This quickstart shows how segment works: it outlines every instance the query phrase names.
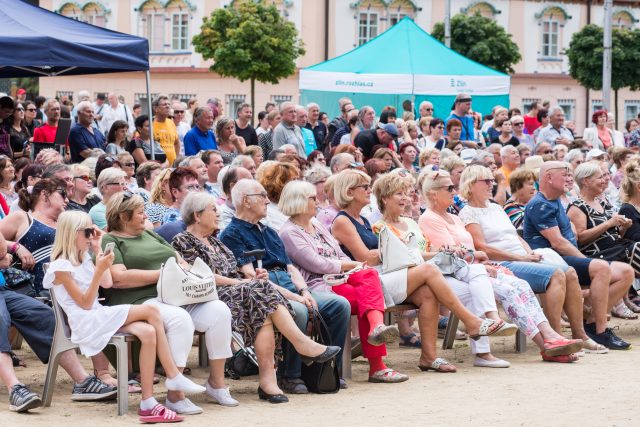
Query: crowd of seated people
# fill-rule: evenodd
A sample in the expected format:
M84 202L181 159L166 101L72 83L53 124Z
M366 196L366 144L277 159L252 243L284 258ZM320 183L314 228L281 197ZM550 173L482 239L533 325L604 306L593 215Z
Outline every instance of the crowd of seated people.
M11 344L16 329L43 364L48 361L56 319L46 300L54 297L66 313L73 341L94 367L94 375L87 374L74 351L65 352L60 363L73 379L72 400L114 400L117 386L104 345L114 333L127 332L139 338L132 348L130 392L141 392L140 422L176 422L207 410L187 397L201 392L220 406L240 405L225 377L225 363L233 354L232 335L256 351L259 399L275 404L289 402L289 395L309 393L301 365L334 360L341 373L347 336L368 362L368 382L397 383L409 380L389 350L396 343L416 350L419 370L453 374L459 368L437 353L437 340L454 314L465 327L455 337L469 340L475 368L506 368L512 365L491 349L489 336L511 336L519 330L535 343L544 362L575 363L586 353L602 354L631 347L610 325L609 314L627 321L639 318L640 258L640 162L637 131L618 139L605 111L596 112L583 140L565 123L561 107L526 116L499 106L485 123L471 109L471 95L458 94L451 112L435 111L430 103L399 119L392 105L380 111L341 98L338 115L330 122L315 103L304 108L288 103L260 112L260 134L248 123L251 106L242 105L237 119L220 115L215 100L192 111L193 123L181 121L180 105L160 96L153 105L154 135L149 134L149 116L136 115L129 120L117 117L117 97L112 97L114 120L106 131L94 125L95 106L86 99L78 105L78 120L68 140L73 159L45 147L30 161L30 146L19 146L16 137L48 142L57 125L61 103L48 99L43 122L23 117L33 103L18 103L9 97L0 97L0 129L12 142L0 158L0 379L9 389L10 410L24 412L42 405L41 398L19 379ZM156 287L163 264L171 257L187 270L199 257L213 270L219 299L180 307L160 302ZM184 377L196 330L207 345L208 379L201 386ZM385 268L383 235L400 243L399 250L413 256L412 262L390 271ZM315 341L306 334L309 317L316 309L326 322L329 346ZM160 361L167 391L164 403L153 396L155 357ZM417 309L397 312L391 325L384 324L385 309L405 303ZM453 274L437 262L446 254L465 265ZM180 156L187 138L189 157ZM182 130L176 130L172 107ZM349 387L341 376L339 388Z

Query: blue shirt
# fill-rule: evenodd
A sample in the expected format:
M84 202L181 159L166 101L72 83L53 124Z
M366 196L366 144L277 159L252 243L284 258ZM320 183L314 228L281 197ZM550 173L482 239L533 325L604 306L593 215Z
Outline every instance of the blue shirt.
M305 148L305 152L307 156L313 151L317 149L316 141L314 135L312 131L306 128L302 127L301 130L304 142Z
M178 221L167 223L153 230L170 244L176 235L185 231L186 229L186 223L182 220L178 220Z
M81 162L85 159L79 154L86 149L94 149L98 148L103 149L105 144L105 136L98 130L93 127L93 134L83 126L77 123L71 128L68 140L70 148L72 162L77 163Z
M264 249L266 253L262 260L263 266L266 270L278 268L286 269L291 262L286 253L284 244L274 229L260 224L253 224L234 217L229 224L222 232L219 239L232 251L238 262L238 266L242 266L251 263L257 268L257 263L255 257L244 257L243 255L246 251L250 251L258 249Z
M454 118L459 120L462 124L462 131L460 136L460 140L465 141L475 141L474 120L472 116L466 116L462 117L458 116L452 112L445 120L445 127L450 120Z
M183 142L185 154L187 156L194 155L203 150L217 149L218 148L215 136L211 130L207 130L207 133L203 132L196 126L195 126L185 134Z
M539 231L555 227L559 227L561 235L575 246L577 247L577 242L576 237L571 227L571 223L559 199L553 200L546 199L542 193L538 192L529 202L525 207L525 211L523 227L523 237L532 249L545 248L551 248L551 244Z

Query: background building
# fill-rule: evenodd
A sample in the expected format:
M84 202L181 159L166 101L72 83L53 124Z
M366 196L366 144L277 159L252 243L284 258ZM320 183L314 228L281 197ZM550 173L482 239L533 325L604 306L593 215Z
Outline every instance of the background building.
M207 70L210 63L194 52L190 40L198 31L203 18L217 8L229 6L232 0L115 0L90 1L40 0L40 5L63 15L107 28L149 38L151 51L152 93L165 94L185 100L195 96L202 102L215 95L225 103L225 115L249 98L249 83L221 77ZM525 110L533 100L548 100L563 107L569 119L576 121L579 130L588 124L591 113L601 106L601 93L584 89L568 76L568 61L563 51L568 47L572 34L588 23L603 25L603 0L491 0L487 1L451 0L452 13L480 14L496 21L510 33L520 49L522 61L514 66L510 103ZM305 44L306 54L297 61L299 69L345 53L376 36L406 16L412 17L424 30L430 31L434 24L443 20L445 0L262 0L266 3L276 5L284 17L294 23ZM144 76L141 72L116 74L47 78L40 78L40 90L45 96L68 95L86 89L93 93L113 91L124 96L129 104L144 96ZM256 84L256 109L260 110L267 101L298 101L298 73L276 85ZM640 18L640 1L614 1L614 27L635 28ZM640 112L640 94L623 89L619 93L619 127L624 126L624 121ZM387 60L393 60L393 52L387 52Z

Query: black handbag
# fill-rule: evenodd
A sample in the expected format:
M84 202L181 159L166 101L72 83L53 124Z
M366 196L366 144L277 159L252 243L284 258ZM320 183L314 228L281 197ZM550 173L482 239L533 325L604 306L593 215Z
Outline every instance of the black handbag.
M629 256L628 245L623 241L614 246L600 251L594 254L592 258L600 259L611 262L616 261L627 263L629 262Z
M259 372L257 367L246 353L244 349L240 349L227 360L225 364L225 376L234 379L240 379L240 377L258 375Z
M302 364L301 373L301 377L309 391L313 393L324 394L337 393L340 389L340 380L336 358L323 363L319 363L315 362L310 365ZM332 345L327 325L316 308L309 311L310 336L313 340L321 344L329 346Z

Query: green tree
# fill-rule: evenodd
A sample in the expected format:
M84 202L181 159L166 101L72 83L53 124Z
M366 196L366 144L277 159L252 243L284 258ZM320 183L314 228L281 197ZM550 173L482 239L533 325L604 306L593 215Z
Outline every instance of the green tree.
M215 62L209 69L223 76L235 77L242 81L251 80L251 106L255 105L255 81L266 83L277 84L279 80L294 74L296 68L295 59L305 53L302 42L297 36L297 31L293 23L286 21L280 14L275 6L266 6L262 3L250 0L238 0L229 7L216 9L210 16L204 18L200 34L194 36L192 42L196 51L206 59L211 59Z
M604 35L603 28L596 25L590 24L573 34L569 47L565 52L569 60L570 74L575 80L588 89L601 90L603 77L603 39ZM612 64L611 87L614 91L615 105L615 115L618 116L618 90L625 87L629 87L633 90L640 90L640 70L637 65L640 60L640 51L638 47L640 42L640 30L626 30L614 29L612 33Z
M471 16L463 14L457 14L451 20L451 48L466 57L503 73L514 73L513 65L521 61L521 55L518 48L504 28L491 19L483 17L478 14ZM440 22L435 24L431 35L440 41L444 43L444 23Z

